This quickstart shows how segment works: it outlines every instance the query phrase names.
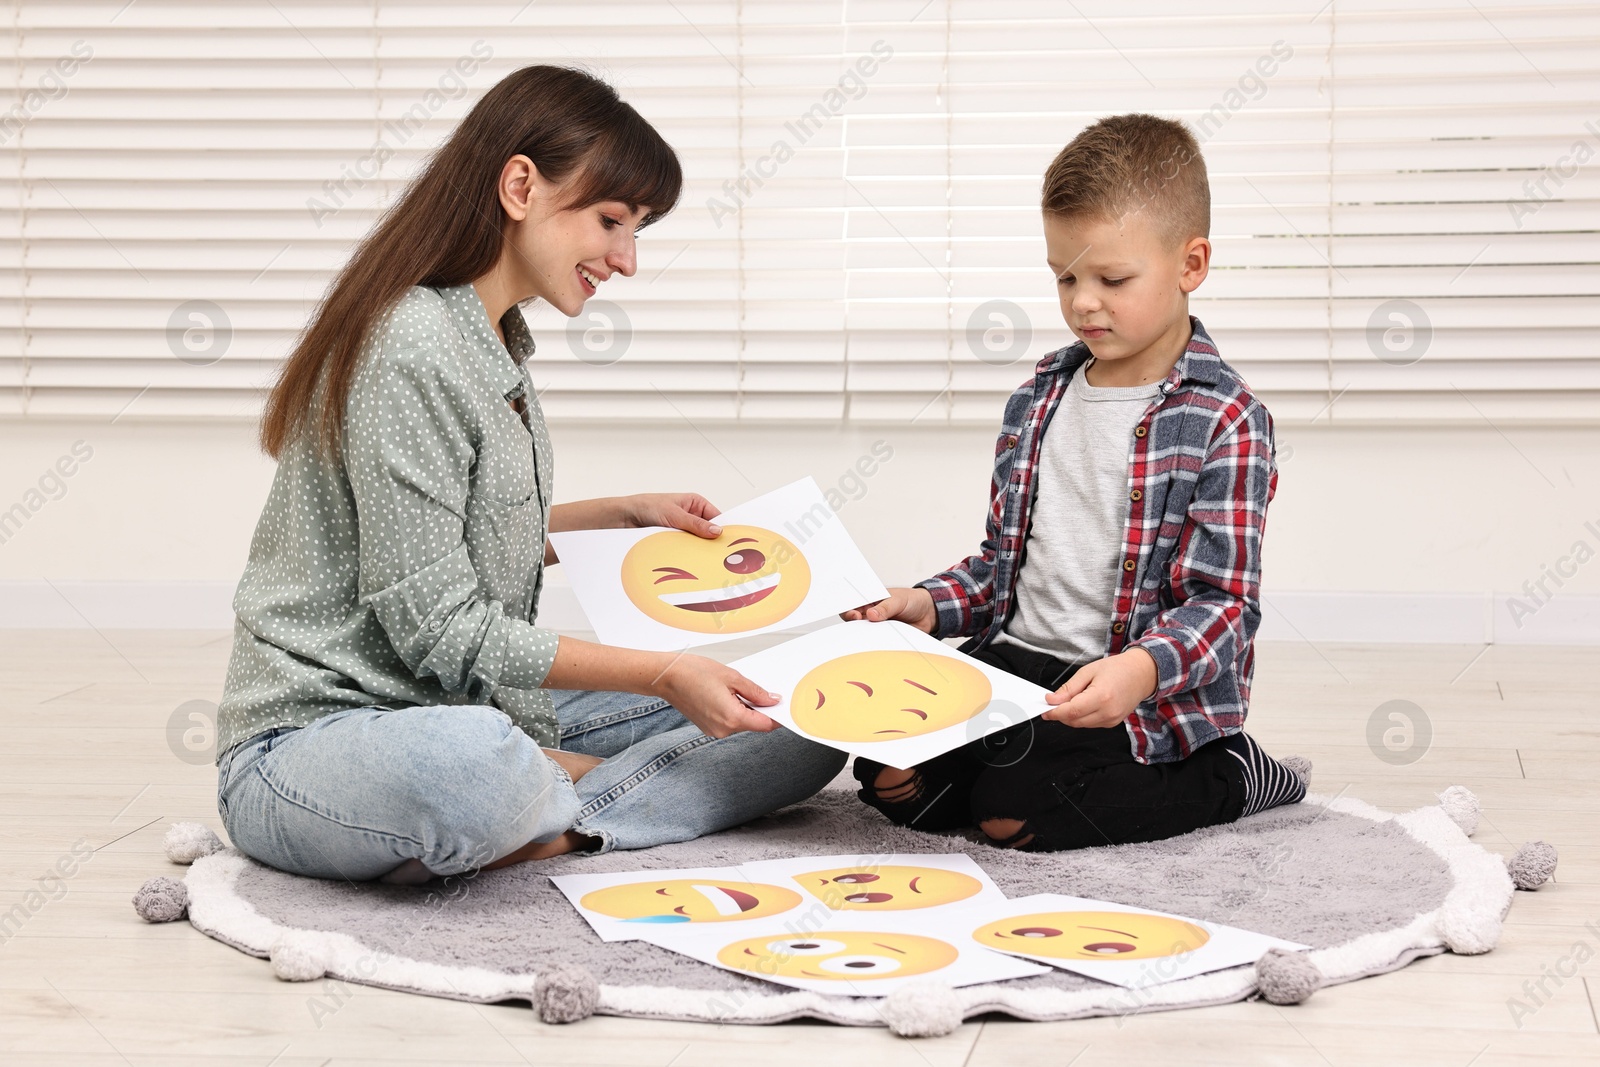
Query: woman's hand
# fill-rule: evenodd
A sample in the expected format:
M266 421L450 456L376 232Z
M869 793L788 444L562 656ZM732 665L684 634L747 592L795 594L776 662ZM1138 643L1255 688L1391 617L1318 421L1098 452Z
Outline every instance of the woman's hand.
M555 532L660 526L683 530L708 539L720 536L721 527L711 522L721 512L702 495L686 494L637 494L632 496L599 498L554 505L550 510L549 531ZM546 541L543 561L547 567L560 562L553 545Z
M769 732L778 728L778 723L746 705L769 706L777 703L779 698L728 666L699 655L684 654L675 656L658 677L652 687L654 694L668 701L690 721L712 738L722 738L742 731Z
M1158 679L1156 663L1149 653L1137 646L1090 663L1081 668L1059 689L1045 698L1053 707L1041 716L1045 719L1056 720L1078 728L1109 728L1121 725L1141 703L1155 692Z
M596 644L563 635L559 639L555 660L542 684L543 688L618 691L657 697L668 701L706 734L717 739L743 731L767 732L779 728L776 722L747 705L771 706L780 699L731 668L706 657L685 653L665 653Z
M623 527L662 526L686 531L705 538L714 538L721 534L721 527L712 521L721 511L700 494L684 493L680 494L638 494L618 499Z
M910 625L932 635L937 622L937 614L930 593L923 587L908 588L890 588L888 597L875 603L844 612L840 616L845 621L865 620L876 622L894 620Z

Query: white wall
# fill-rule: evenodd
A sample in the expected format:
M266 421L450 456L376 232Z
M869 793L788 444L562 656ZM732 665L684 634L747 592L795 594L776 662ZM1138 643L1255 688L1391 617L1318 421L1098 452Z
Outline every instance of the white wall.
M1320 640L1531 640L1577 643L1600 642L1600 561L1579 564L1543 607L1516 625L1504 601L1583 541L1600 551L1600 427L1499 429L1486 426L1422 429L1291 427L1280 429L1281 479L1265 547L1266 636ZM227 591L239 576L274 467L255 450L251 424L118 421L0 420L0 512L17 503L42 505L0 547L0 625L227 625ZM845 521L887 583L907 583L955 560L974 546L982 526L992 434L982 427L692 426L683 424L610 426L555 425L558 499L677 488L699 490L724 506L806 474L846 492ZM53 498L28 492L80 440L92 450ZM856 482L851 475L878 439L893 449L893 457ZM558 580L547 609L564 625L571 609Z

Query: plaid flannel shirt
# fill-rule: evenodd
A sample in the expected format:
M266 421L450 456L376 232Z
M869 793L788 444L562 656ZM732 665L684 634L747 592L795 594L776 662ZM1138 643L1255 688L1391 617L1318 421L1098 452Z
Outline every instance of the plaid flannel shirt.
M1191 316L1192 338L1133 432L1129 444L1129 510L1107 643L1108 656L1137 645L1151 655L1158 669L1157 689L1126 721L1135 758L1146 764L1180 760L1208 741L1243 729L1253 671L1253 638L1259 623L1260 549L1267 507L1276 490L1272 418L1235 371L1224 362L1199 320ZM986 537L977 553L922 583L937 607L936 637L968 636L962 652L982 648L1001 632L1013 608L1017 577L1024 558L1041 443L1072 374L1092 353L1079 342L1045 356L1035 367L1035 377L1010 396L996 448Z

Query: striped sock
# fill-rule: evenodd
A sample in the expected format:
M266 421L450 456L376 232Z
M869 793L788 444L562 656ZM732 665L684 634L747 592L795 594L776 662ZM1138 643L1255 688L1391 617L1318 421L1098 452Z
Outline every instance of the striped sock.
M1254 739L1241 732L1222 739L1225 750L1239 762L1243 771L1246 799L1240 818L1280 805L1298 803L1306 794L1306 781L1293 770L1266 754Z

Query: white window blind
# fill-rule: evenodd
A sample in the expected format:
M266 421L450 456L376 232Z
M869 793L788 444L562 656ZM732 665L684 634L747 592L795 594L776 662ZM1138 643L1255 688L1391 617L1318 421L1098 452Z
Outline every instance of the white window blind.
M273 372L334 271L427 153L497 78L528 62L581 62L607 77L677 146L689 178L680 208L641 239L638 276L608 281L581 321L530 308L544 403L553 418L992 421L1036 357L1071 340L1057 311L1035 208L1042 169L1071 135L1101 115L1142 109L1188 121L1200 131L1212 181L1214 266L1192 307L1281 421L1593 421L1600 417L1600 71L1600 10L1593 5L1416 0L1402 12L1373 0L1228 0L1214 4L943 0L595 3L17 2L10 7L14 105L0 120L0 192L15 206L4 224L0 410L8 416L253 417Z

